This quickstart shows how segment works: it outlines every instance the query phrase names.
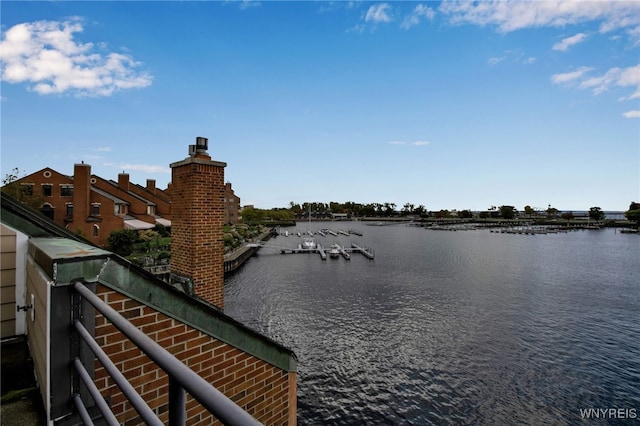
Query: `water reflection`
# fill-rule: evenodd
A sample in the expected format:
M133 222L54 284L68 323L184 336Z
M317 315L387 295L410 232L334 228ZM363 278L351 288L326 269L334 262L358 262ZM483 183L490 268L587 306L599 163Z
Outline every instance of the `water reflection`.
M420 424L537 423L572 424L579 420L579 408L600 407L640 408L640 286L638 278L640 238L615 234L609 230L538 236L493 234L486 231L436 232L402 226L361 228L364 242L377 250L374 262L354 254L349 262L342 259L323 261L315 255L281 255L266 248L226 282L226 313L294 349L299 359L299 424ZM281 245L296 242L280 237L274 241ZM348 245L350 237L341 237Z

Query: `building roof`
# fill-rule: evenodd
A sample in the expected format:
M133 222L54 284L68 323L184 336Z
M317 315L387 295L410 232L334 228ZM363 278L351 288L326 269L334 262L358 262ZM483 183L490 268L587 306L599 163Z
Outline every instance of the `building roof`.
M117 204L124 204L129 205L130 203L112 194L102 190L92 185L91 187L91 191L95 192L107 198L112 200Z
M130 218L130 219L125 218L124 222L125 228L125 229L142 230L151 229L155 227L156 225L154 224L139 220L134 218Z
M156 223L162 225L166 227L171 227L171 221L167 219L165 219L159 216L155 216L155 219Z
M107 182L116 188L126 193L130 196L139 200L147 203L147 205L151 205L155 206L157 204L152 201L138 195L131 191L127 191L118 186L118 183L112 180L108 180L100 178L101 179ZM97 176L93 175L93 177L98 178ZM134 184L129 184L132 185Z

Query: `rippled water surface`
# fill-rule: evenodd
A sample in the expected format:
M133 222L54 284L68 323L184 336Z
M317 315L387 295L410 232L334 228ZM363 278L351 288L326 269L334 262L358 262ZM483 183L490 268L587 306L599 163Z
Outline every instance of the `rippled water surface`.
M276 248L264 248L226 282L225 313L294 350L298 358L298 419L300 424L573 424L580 421L580 409L595 408L636 409L640 418L640 237L608 229L531 236L492 233L487 230L444 232L401 225L378 226L350 223L341 225L362 230L363 236L317 237L325 248L335 241L348 246L352 241L375 249L375 261L355 253L349 262L341 258L322 261L317 254L282 255ZM295 248L298 237L276 237L268 245ZM330 223L317 226L338 228L339 224Z

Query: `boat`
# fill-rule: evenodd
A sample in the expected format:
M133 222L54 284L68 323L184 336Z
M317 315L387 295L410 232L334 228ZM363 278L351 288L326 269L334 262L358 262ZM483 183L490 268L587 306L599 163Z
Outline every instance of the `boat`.
M619 231L620 233L631 234L638 234L639 231L637 229L625 228L627 229L622 229Z
M309 205L309 211L308 215L309 219L309 227L306 233L310 236L306 238L305 238L302 243L302 249L309 250L314 250L318 248L318 246L317 242L313 237L312 239L313 233L311 230L311 208Z
M335 258L339 257L340 253L340 248L338 244L332 244L330 247L329 254L331 258Z
M301 248L307 250L314 250L317 248L317 244L316 239L308 237L310 238L305 238L302 243Z

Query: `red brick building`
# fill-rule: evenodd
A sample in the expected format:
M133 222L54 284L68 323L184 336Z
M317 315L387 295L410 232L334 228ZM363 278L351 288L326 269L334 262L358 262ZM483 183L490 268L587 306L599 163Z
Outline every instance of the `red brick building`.
M236 196L230 182L225 183L224 209L225 219L225 224L235 224L239 222L240 202L240 198Z
M74 176L68 176L49 168L45 168L22 178L15 183L21 187L24 199L39 200L42 213L54 221L99 246L104 247L111 232L124 229L150 229L158 225L172 228L172 218L171 183L165 191L156 187L156 180L148 179L145 187L130 182L128 173L119 173L117 181L108 180L91 173L91 167L88 163L74 164ZM240 198L235 195L230 182L221 186L224 190L223 201L224 216L222 224L236 224L239 220Z

